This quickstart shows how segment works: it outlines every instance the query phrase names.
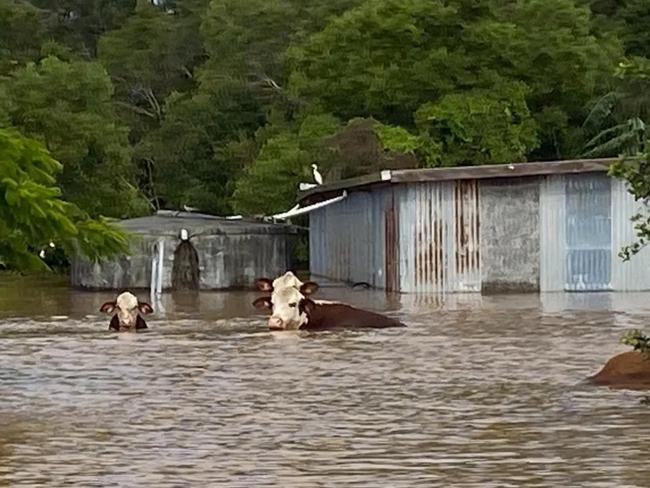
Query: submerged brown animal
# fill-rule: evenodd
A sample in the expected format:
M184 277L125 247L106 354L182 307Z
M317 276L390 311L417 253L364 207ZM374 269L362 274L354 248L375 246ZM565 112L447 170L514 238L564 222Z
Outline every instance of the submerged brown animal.
M401 322L377 313L356 308L345 304L333 302L315 302L306 296L313 291L313 283L304 283L299 290L294 287L288 287L280 289L274 289L271 297L260 297L252 303L257 308L271 310L272 314L268 321L268 325L271 330L319 330L339 328L372 328L405 327Z
M128 292L123 292L117 297L115 301L104 303L100 308L100 312L109 313L117 312L113 316L109 325L109 330L118 331L134 331L148 328L146 323L140 314L148 314L154 312L150 304L143 302L139 302L136 296Z
M600 371L586 380L590 383L599 386L607 386L611 388L621 389L640 390L650 389L650 358L645 354L639 351L628 351L610 358Z

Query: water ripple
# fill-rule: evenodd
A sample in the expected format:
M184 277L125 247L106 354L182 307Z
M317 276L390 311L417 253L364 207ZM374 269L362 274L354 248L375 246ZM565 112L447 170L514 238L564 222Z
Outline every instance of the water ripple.
M217 305L201 304L212 312L173 310L173 303L149 322L151 330L144 334L110 334L105 317L92 313L103 296L84 295L78 299L89 305L85 310L67 297L49 317L39 310L13 318L5 310L0 321L0 486L73 486L390 487L462 486L467 487L553 486L650 487L646 450L650 407L641 405L639 393L585 387L581 381L621 348L616 344L622 329L647 324L647 296L642 297L637 307L616 308L610 299L599 309L592 297L587 306L575 306L562 295L560 307L523 297L484 299L432 309L409 303L393 313L410 325L407 329L305 333L266 332L263 319L242 305L221 314ZM376 310L386 305L384 295L374 294ZM362 300L370 301L374 295L364 292Z

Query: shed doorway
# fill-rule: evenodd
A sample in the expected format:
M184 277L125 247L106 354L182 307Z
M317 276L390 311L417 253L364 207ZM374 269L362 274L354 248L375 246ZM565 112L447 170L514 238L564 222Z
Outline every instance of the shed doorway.
M197 251L189 241L184 241L178 246L174 252L174 258L172 272L172 288L175 290L198 290L200 282L199 265L199 259Z

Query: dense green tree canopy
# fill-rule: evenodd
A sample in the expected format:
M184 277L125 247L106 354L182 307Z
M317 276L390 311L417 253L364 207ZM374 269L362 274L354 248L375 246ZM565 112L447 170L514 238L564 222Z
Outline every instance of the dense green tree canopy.
M606 84L620 55L617 42L611 38L600 39L591 35L589 11L578 7L570 0L537 0L505 3L497 1L471 2L462 1L370 0L334 20L322 31L291 51L291 88L296 95L318 99L326 109L345 119L360 115L374 117L384 122L413 126L415 112L424 104L435 103L445 96L467 90L489 90L516 81L527 85L526 104L540 128L540 155L552 155L563 150L562 141L550 136L571 123L575 126L584 118L585 106Z
M56 159L63 164L63 170L58 179L65 198L96 216L101 214L118 217L124 217L146 211L135 184L126 127L121 126L114 114L111 98L113 89L105 70L100 63L82 61L66 62L54 57L48 57L40 61L14 71L6 85L7 110L11 124L27 135L43 140Z
M309 115L293 130L284 131L269 138L263 146L255 164L248 167L238 182L233 196L235 210L245 214L264 214L279 213L289 209L285 206L294 200L299 183L306 181L313 181L311 164L319 158L324 150L323 139L334 134L339 126L339 121L330 115Z
M481 164L634 153L647 139L643 78L631 74L648 62L650 4L643 0L362 0L154 0L0 0L0 128L10 128L44 143L62 168L55 177L64 199L92 216L128 217L161 208L195 207L207 212L265 214L293 207L298 182L311 182L311 164L316 162L327 180L359 175L385 168Z
M14 130L0 128L0 237L0 266L29 270L40 270L48 268L38 256L38 251L52 242L57 246L61 246L70 254L82 253L93 259L126 252L128 248L127 236L113 228L103 219L90 219L86 213L73 204L62 199L60 190L56 187L54 174L62 168L39 142L26 138Z
M0 0L0 78L19 66L38 57L40 52L41 46L45 39L45 28L40 18L38 9L29 3L12 0Z

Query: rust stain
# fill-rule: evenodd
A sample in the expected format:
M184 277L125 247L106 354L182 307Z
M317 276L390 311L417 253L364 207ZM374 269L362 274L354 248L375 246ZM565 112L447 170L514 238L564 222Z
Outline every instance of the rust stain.
M478 242L479 236L478 187L476 181L457 181L454 190L455 197L456 231L456 273L465 286L469 285L477 286L479 262L479 247Z
M386 270L385 281L386 291L398 291L398 253L397 246L398 240L397 221L394 203L394 199L392 199L390 206L385 212L385 268Z

